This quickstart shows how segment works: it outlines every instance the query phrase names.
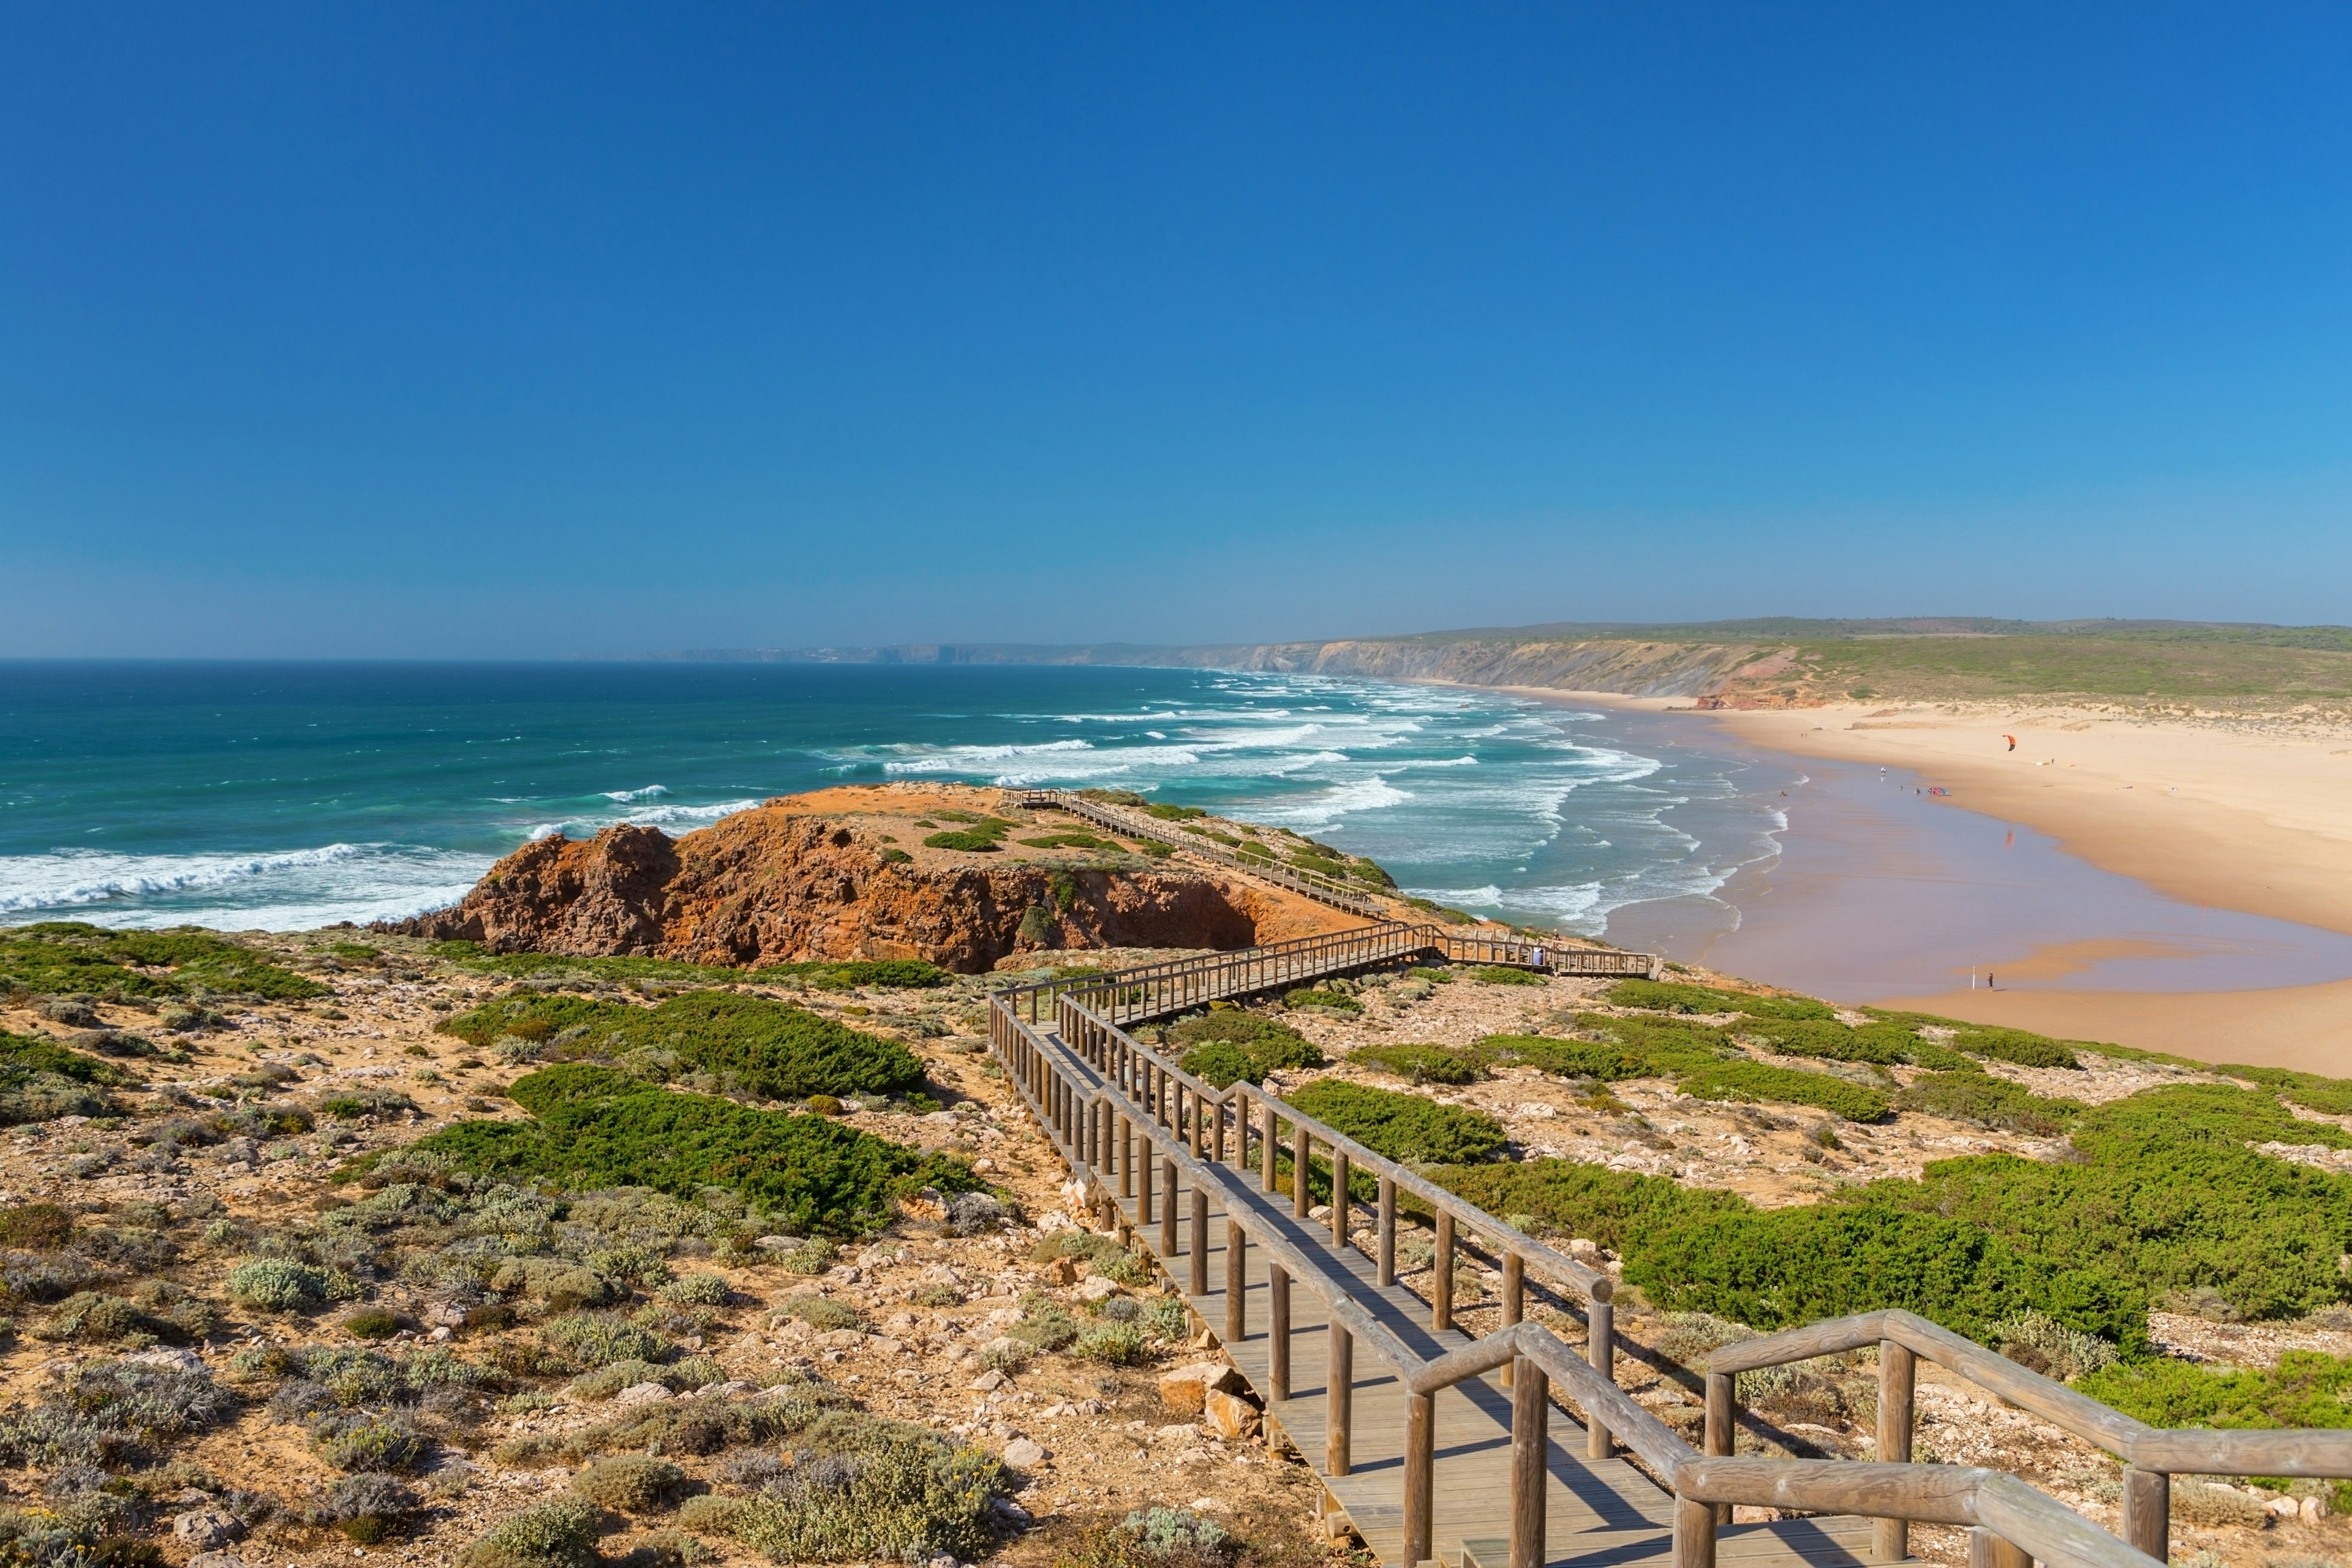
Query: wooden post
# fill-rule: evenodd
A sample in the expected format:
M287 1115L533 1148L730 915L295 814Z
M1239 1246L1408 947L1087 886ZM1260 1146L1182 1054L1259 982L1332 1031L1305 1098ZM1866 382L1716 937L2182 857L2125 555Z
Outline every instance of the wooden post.
M1395 1280L1396 1186L1393 1178L1384 1175L1380 1182L1378 1280L1381 1287L1393 1286Z
M2129 1544L2160 1562L2168 1561L2169 1475L2126 1466L2123 1474L2122 1536Z
M1880 1343L1880 1386L1877 1416L1877 1460L1882 1463L1909 1463L1913 1449L1916 1357L1911 1350L1890 1340ZM1900 1563L1908 1559L1908 1521L1899 1519L1875 1519L1873 1524L1874 1552L1880 1562Z
M1591 1365L1613 1384L1613 1302L1606 1300L1591 1301L1588 1314L1588 1359ZM1611 1433L1601 1421L1596 1411L1591 1412L1591 1417L1588 1429L1588 1457L1595 1461L1612 1458L1612 1447ZM1712 1512L1709 1509L1708 1558L1713 1561Z
M1226 1158L1225 1142L1226 1109L1224 1102L1220 1101L1211 1104L1213 1159L1223 1164Z
M1517 1253L1503 1253L1503 1328L1517 1328L1527 1308L1527 1258ZM1516 1387L1519 1375L1519 1358L1513 1356L1503 1368L1503 1387Z
M1513 1393L1512 1463L1510 1568L1545 1568L1546 1497L1548 1461L1549 1384L1547 1374L1522 1356L1507 1366Z
M1191 1294L1196 1298L1204 1298L1208 1292L1208 1260L1207 1254L1209 1235L1208 1194L1204 1188L1195 1185L1191 1192L1190 1262Z
M1263 1188L1270 1193L1277 1189L1278 1127L1274 1100L1269 1096L1261 1104L1261 1154L1263 1164Z
M1269 1266L1269 1406L1290 1398L1291 1357L1290 1281L1286 1271L1277 1264Z
M1352 1397L1352 1335L1344 1325L1334 1320L1328 1323L1328 1371L1327 1378L1327 1439L1326 1473L1333 1478L1349 1474Z
M1226 1226L1226 1261L1224 1269L1225 1311L1225 1342L1229 1349L1239 1346L1246 1339L1247 1240L1246 1234L1240 1221L1229 1216Z
M1147 1226L1152 1223L1155 1206L1154 1176L1155 1162L1149 1141L1139 1136L1139 1142L1141 1146L1140 1178L1138 1214L1138 1226Z
M1311 1155L1311 1138L1308 1129L1302 1123L1295 1126L1295 1140L1293 1181L1295 1218L1307 1217L1311 1203L1307 1175Z
M1454 1255L1454 1225L1452 1214L1441 1209L1436 1217L1436 1241L1431 1284L1432 1319L1433 1331L1444 1331L1453 1328L1453 1298Z
M1332 1156L1332 1175L1331 1226L1334 1247L1345 1248L1349 1240L1349 1156L1344 1151L1335 1148Z
M1160 1165L1164 1193L1160 1209L1161 1261L1173 1280L1173 1262L1178 1250L1178 1215L1177 1211L1178 1167L1172 1157L1163 1157Z
M1676 1498L1674 1530L1674 1568L1716 1568L1717 1517L1715 1505Z
M1122 1198L1133 1198L1136 1194L1134 1159L1134 1131L1127 1115L1118 1111L1115 1116L1117 1151L1120 1179L1120 1194Z
M1733 1373L1708 1372L1706 1382L1703 1452L1709 1457L1729 1457L1734 1453L1736 1412L1734 1404L1735 1380ZM1732 1522L1731 1504L1716 1504L1714 1509L1719 1525Z
M1969 1568L2032 1568L2033 1560L2030 1553L2008 1542L1986 1527L1979 1526L1970 1529L1969 1546Z
M1434 1395L1408 1394L1404 1458L1403 1560L1416 1564L1431 1558L1433 1531Z

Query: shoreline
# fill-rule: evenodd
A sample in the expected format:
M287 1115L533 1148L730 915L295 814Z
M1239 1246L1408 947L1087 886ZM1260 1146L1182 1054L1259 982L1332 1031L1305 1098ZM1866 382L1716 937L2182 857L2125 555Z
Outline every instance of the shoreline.
M1822 782L1844 784L1843 811L1814 797L1791 812L1780 858L1748 868L1717 895L1740 910L1739 928L1708 946L1707 965L1756 980L1790 984L1822 949L1877 944L1897 971L1913 973L1938 951L1984 945L2022 988L1969 989L1956 961L1940 978L1867 998L1880 1005L2167 1052L2207 1061L2284 1067L2337 1076L2352 1073L2352 964L2315 979L2309 965L2334 962L2331 937L2352 934L2352 731L2285 718L2264 721L2167 720L2060 704L1852 704L1797 710L1693 710L1685 700L1524 687L1489 689L1545 702L1648 714L1687 713L1729 741L1829 764ZM2097 909L2101 928L2053 931L1970 908L1949 863L1922 860L1923 847L2007 826L2004 844L2073 863L2042 865L2021 888L2019 907L2038 915L2053 878ZM1884 767L1950 789L1949 796L1905 798L1910 819L1856 820L1873 803L1840 773ZM2308 950L2271 983L2169 990L2159 980L2212 970L2216 953L2237 960L2236 975L2275 969L2280 938ZM2143 924L2187 925L2187 910L2227 932L2208 943L2146 939ZM1984 853L1960 868L1992 879L2016 873Z

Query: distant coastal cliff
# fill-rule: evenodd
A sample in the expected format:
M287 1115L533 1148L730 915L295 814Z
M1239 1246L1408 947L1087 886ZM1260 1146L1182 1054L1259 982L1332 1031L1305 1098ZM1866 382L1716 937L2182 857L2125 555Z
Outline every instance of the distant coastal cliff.
M1283 672L1699 700L1699 706L1748 709L1805 707L1837 701L1953 701L2081 698L2133 709L2213 714L2292 712L2352 716L2352 627L2121 620L2031 622L1975 617L1823 620L1775 617L1689 625L1551 625L1355 638L1197 646L948 644L785 649L709 649L633 656L678 660L919 665L1070 664Z

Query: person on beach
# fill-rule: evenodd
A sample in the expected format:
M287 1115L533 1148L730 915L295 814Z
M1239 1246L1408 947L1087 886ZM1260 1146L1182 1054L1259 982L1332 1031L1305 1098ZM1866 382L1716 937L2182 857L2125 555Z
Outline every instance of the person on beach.
M1986 986L1988 990L1995 989L1993 973L1988 970L1986 977Z

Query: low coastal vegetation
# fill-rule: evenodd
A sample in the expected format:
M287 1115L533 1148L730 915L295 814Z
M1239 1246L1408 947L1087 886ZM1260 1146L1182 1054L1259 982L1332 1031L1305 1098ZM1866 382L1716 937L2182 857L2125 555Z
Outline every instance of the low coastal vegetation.
M83 995L134 1004L179 997L247 997L274 1000L308 1000L327 996L330 988L315 979L289 971L250 947L194 927L154 931L114 931L79 922L51 921L0 930L0 989L67 997Z
M819 1114L769 1111L713 1096L670 1090L607 1068L571 1063L524 1076L509 1091L531 1115L530 1121L478 1121L459 1123L420 1140L415 1148L477 1173L573 1190L631 1185L686 1197L716 1187L753 1202L794 1229L852 1236L887 1224L896 1200L925 1188L945 1194L976 1190L982 1184L963 1161L918 1153Z
M772 1100L800 1100L813 1095L892 1094L912 1089L922 1081L923 1063L907 1046L767 997L717 991L686 992L649 1007L571 994L531 990L520 992L446 1018L437 1029L513 1061L608 1060L647 1080L682 1079L690 1087Z

